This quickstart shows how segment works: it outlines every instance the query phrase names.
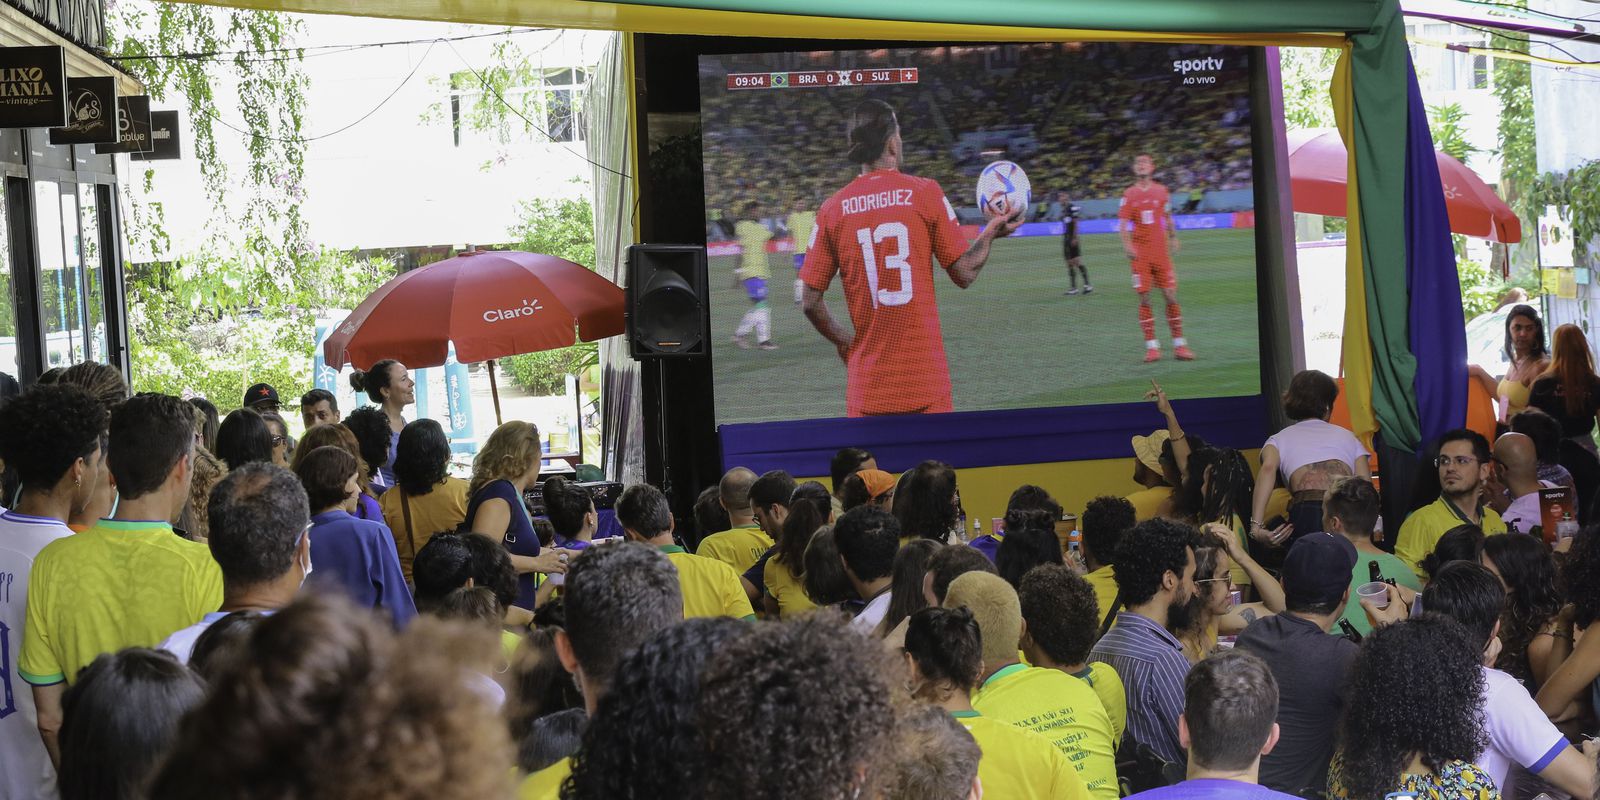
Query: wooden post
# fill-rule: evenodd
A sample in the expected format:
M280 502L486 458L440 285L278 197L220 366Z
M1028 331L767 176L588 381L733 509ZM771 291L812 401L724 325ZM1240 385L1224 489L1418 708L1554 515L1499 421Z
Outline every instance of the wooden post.
M502 423L500 402L496 380L495 363L495 359L489 359L487 362L494 408L496 416L496 421L497 427Z

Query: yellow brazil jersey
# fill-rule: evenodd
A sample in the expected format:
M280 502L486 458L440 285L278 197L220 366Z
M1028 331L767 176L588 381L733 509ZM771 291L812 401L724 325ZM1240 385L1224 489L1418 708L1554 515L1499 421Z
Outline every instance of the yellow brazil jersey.
M1062 753L1041 735L983 715L975 710L951 713L971 734L982 752L978 773L984 796L1012 800L1047 800L1088 799L1089 795L1082 778Z
M761 555L773 546L774 542L757 524L752 524L709 535L699 543L695 552L698 556L712 558L726 563L741 575L755 565Z
M1442 495L1432 503L1413 512L1401 526L1396 542L1395 555L1409 567L1420 578L1427 578L1420 562L1432 551L1443 534L1452 528L1467 523L1449 502ZM1482 511L1482 523L1480 527L1486 536L1506 532L1506 526L1498 513L1491 508L1485 506Z
M562 783L571 775L572 767L571 758L565 758L544 769L529 775L522 782L518 790L518 800L556 800L559 796Z
M816 213L812 211L802 211L789 214L786 221L786 225L793 239L795 254L804 254L808 248L816 222Z
M1107 713L1111 725L1113 743L1120 743L1126 725L1127 709L1127 702L1124 685L1119 675L1110 664L1103 662L1092 662L1082 671L1071 675L1090 685Z
M1168 487L1158 487L1140 490L1125 497L1134 507L1136 515L1136 521L1141 522L1157 517L1163 506L1171 497L1172 489Z
M1085 578L1093 589L1097 600L1098 614L1096 621L1097 626L1101 623L1110 610L1115 601L1118 590L1112 566L1107 565L1086 574Z
M1092 797L1098 800L1115 800L1119 794L1115 765L1115 744L1108 715L1093 689L1084 682L1058 670L1014 664L995 672L979 689L972 700L973 707L983 715L1033 731L1051 741L1075 767Z
M721 561L690 554L678 545L665 545L660 548L678 571L686 618L725 616L743 619L754 619L754 613L736 571Z
M740 267L742 278L770 278L768 255L766 247L772 233L761 223L751 220L745 220L735 223L735 234L739 242L742 252Z
M167 523L102 520L84 531L48 544L34 562L28 593L27 620L18 667L20 675L30 684L43 685L74 681L79 671L100 655L130 647L154 647L172 633L200 621L205 614L217 610L222 601L222 575L207 546L178 537Z
M778 602L780 618L790 618L816 607L807 594L799 577L794 574L778 556L769 559L764 567L763 580L767 592Z

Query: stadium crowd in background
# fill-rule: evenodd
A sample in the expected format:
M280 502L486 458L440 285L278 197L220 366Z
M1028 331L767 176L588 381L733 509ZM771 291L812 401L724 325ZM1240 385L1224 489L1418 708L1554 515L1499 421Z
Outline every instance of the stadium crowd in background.
M998 532L967 541L956 469L937 461L887 465L862 448L841 449L824 484L734 466L701 494L692 517L677 518L658 487L628 485L614 504L622 534L598 538L600 509L584 485L541 477L537 429L508 421L477 456L470 483L447 476L448 447L436 422L400 418L410 386L403 364L364 380L377 404L339 421L330 397L305 395L306 434L292 447L266 417L279 414L273 387L254 387L239 411L128 390L111 368L83 364L0 405L0 445L10 509L0 513L0 609L6 713L0 716L0 796L23 798L881 798L1428 798L1597 797L1594 688L1600 680L1600 635L1584 635L1600 614L1600 526L1545 531L1539 513L1509 511L1542 471L1538 405L1551 380L1563 383L1557 442L1583 434L1568 403L1593 375L1563 371L1562 344L1532 403L1493 446L1470 430L1445 433L1415 488L1408 518L1383 520L1369 452L1332 421L1338 386L1319 372L1296 375L1283 401L1293 424L1267 441L1257 475L1242 454L1187 434L1159 386L1150 395L1167 426L1131 442L1138 490L1088 501L1072 536L1062 504L1041 484L1016 488ZM1554 455L1581 490L1600 462L1576 441ZM533 518L524 496L542 487L544 516Z
M1193 92L1170 79L1172 59L1185 57L1182 46L1164 48L1099 45L1090 59L1070 45L1038 44L989 49L944 48L906 58L920 70L918 85L878 87L876 96L896 107L906 135L903 172L932 180L954 194L947 199L958 209L975 207L974 197L955 188L969 185L997 150L1027 167L1037 201L1027 220L1042 219L1056 190L1078 199L1116 200L1129 181L1127 167L1139 152L1151 152L1162 165L1160 180L1184 202L1192 192L1246 190L1252 184L1248 92ZM786 221L795 209L815 211L849 172L824 133L844 128L851 102L830 92L797 90L763 93L772 113L751 114L749 95L722 91L702 92L706 207L727 222L709 229L711 241L734 239L736 221L753 221L767 227L771 235L791 234ZM722 60L728 71L769 72L770 56L744 62L733 56ZM1180 140L1170 137L1167 126L1172 120L1216 119L1217 124L1187 128ZM792 69L838 69L850 63L793 63ZM702 76L719 89L726 78L721 73Z

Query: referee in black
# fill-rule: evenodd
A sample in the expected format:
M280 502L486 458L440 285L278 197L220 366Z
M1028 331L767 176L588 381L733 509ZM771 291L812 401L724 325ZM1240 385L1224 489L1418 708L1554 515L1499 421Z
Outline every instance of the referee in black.
M1059 208L1060 220L1064 223L1063 252L1068 267L1071 286L1065 295L1079 295L1078 274L1082 273L1083 285L1081 293L1086 295L1094 292L1086 267L1082 264L1080 243L1078 231L1078 216L1082 209L1072 203L1066 192L1057 192L1057 204Z

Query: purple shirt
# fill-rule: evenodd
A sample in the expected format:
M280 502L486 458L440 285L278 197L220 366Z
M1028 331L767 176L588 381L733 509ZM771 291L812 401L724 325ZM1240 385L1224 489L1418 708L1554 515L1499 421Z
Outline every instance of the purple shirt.
M969 542L969 546L979 551L992 562L995 561L998 549L1003 539L992 534L987 534L976 538Z
M397 627L404 625L417 615L414 603L402 573L393 537L383 523L360 519L339 509L313 516L309 536L313 574L307 579L306 588L314 591L341 590L359 606L367 608L381 608L389 613Z
M1298 800L1297 796L1281 793L1255 784L1223 779L1198 779L1183 781L1174 785L1153 789L1130 796L1130 800Z

